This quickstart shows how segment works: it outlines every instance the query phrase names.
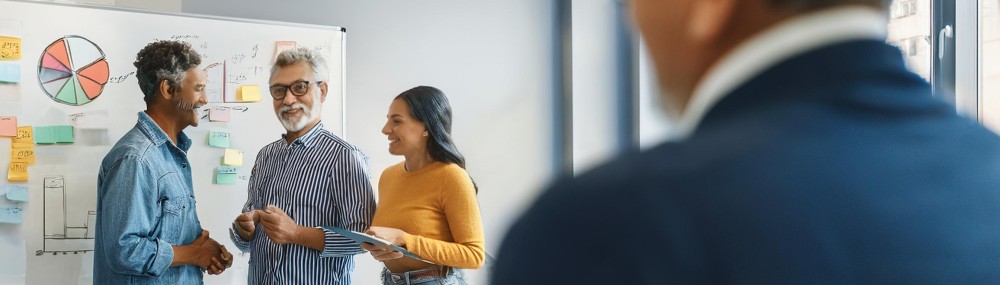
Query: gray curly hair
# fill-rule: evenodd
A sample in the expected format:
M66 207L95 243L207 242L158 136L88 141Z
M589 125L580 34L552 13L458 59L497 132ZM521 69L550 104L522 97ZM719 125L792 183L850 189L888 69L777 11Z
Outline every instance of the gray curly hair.
M137 68L136 75L139 86L144 95L144 101L148 104L152 103L157 95L160 82L167 80L169 87L169 92L174 93L180 90L182 81L188 70L201 64L201 55L185 42L177 41L161 40L149 44L139 51L133 65Z

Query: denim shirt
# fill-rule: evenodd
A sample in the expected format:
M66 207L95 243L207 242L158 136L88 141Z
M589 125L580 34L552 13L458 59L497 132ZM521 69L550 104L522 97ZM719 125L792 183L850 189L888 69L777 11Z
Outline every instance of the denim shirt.
M174 256L173 245L184 245L192 243L202 231L195 207L190 166L186 153L192 143L182 131L178 136L178 145L174 144L146 113L139 111L137 124L117 142L103 160L98 177L98 193L94 264L94 284L202 284L202 273L199 267L191 265L170 267Z

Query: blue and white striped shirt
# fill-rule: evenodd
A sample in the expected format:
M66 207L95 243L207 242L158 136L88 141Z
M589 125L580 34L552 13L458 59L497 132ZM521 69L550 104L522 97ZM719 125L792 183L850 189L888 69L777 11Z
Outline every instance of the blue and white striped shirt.
M366 156L356 147L324 129L321 121L304 135L289 144L284 137L264 147L259 153L252 171L248 192L248 199L242 211L261 209L270 204L281 208L300 226L315 227L331 225L356 231L364 231L369 227L374 213L375 205ZM235 235L235 221L230 236L241 251L251 253L248 284L350 284L350 273L354 268L353 255L364 252L357 243L340 235L325 230L325 246L322 252L295 244L277 245L269 240L262 227L258 226L252 240L248 242Z

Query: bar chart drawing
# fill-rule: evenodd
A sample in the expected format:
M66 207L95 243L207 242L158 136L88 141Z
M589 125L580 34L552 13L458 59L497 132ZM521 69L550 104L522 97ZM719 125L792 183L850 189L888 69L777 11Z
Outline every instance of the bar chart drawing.
M84 213L86 217L80 226L78 213L70 213L67 204L66 184L64 176L48 176L44 178L43 209L44 213L43 224L43 241L41 250L36 251L36 257L48 253L55 255L72 253L77 254L93 251L93 243L95 234L96 210L89 210ZM71 222L70 217L75 218L76 223Z

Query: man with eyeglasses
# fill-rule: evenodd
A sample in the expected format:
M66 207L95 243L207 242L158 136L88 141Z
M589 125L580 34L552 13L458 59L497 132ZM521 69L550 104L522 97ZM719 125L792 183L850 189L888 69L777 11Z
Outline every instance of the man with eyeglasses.
M329 225L361 232L368 228L374 213L375 205L366 156L356 147L324 129L321 120L322 104L328 92L326 61L317 53L304 48L281 52L271 70L270 87L274 109L279 121L286 131L282 138L264 147L257 156L249 184L247 203L233 222L230 237L240 250L251 254L248 284L350 284L350 270L354 268L353 255L364 252L359 245L347 238L319 227Z

